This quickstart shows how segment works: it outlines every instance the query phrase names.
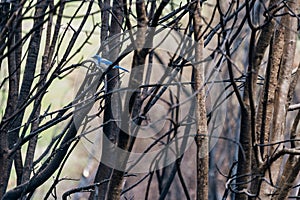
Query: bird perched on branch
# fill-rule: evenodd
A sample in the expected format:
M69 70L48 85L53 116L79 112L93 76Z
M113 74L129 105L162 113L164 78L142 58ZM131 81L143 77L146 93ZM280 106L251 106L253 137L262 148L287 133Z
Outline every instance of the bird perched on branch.
M99 56L100 55L96 55L92 57L92 58L96 60L98 65L102 68L100 69L104 71L112 64L112 62ZM126 72L130 72L128 70L120 66L116 65L113 68L122 70Z

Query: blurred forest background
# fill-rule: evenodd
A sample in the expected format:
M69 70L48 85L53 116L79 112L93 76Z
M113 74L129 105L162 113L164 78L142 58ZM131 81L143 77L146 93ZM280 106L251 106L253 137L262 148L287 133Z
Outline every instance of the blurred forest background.
M136 1L118 0L0 0L0 198L5 200L20 199L227 199L275 199L300 198L300 83L300 43L299 39L300 15L300 0L197 0L193 1L167 0L140 0ZM127 70L116 69L116 64Z

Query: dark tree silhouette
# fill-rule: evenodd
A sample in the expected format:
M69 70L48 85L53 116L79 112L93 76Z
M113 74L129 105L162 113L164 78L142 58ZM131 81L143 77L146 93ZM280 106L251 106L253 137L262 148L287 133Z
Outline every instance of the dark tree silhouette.
M300 108L298 79L300 75L299 44L299 0L238 1L179 1L171 0L151 1L101 0L97 1L35 0L0 0L0 87L1 91L0 144L0 197L7 200L44 198L65 199L155 199L273 199L300 198L298 173L300 169L299 132ZM55 100L63 100L63 105L55 106ZM74 91L75 95L65 95L66 91ZM121 66L127 70L117 69L116 65ZM67 85L71 79L75 84Z

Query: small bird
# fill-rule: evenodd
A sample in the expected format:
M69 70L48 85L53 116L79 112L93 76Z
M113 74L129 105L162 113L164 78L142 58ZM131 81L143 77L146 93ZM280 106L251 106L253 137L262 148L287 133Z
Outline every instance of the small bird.
M106 59L102 58L98 55L93 55L95 56L91 57L97 60L97 64L100 66L105 67L104 70L110 65L112 64L112 62ZM128 70L120 66L116 65L112 68L120 69L126 72L130 72Z

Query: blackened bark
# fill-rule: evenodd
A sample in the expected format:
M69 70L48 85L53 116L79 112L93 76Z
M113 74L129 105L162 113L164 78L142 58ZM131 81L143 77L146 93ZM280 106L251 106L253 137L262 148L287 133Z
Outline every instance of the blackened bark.
M122 1L115 0L113 1L112 14L109 30L109 18L110 0L104 0L103 2L99 1L99 5L101 9L101 18L102 22L101 29L101 41L104 48L102 56L114 62L118 57L120 51L118 47L120 41L120 37L114 37L121 32L121 26L123 23L123 9ZM107 95L105 102L104 119L103 123L104 123L103 129L104 135L112 144L116 144L118 138L119 132L119 128L114 120L113 109L118 109L116 105L112 105L111 100L111 95ZM95 178L93 183L98 183L110 178L112 173L112 168L103 163L104 158L99 164ZM119 80L119 73L117 69L113 69L108 72L106 77L107 89L107 93L111 92L115 89L118 84ZM100 200L104 200L108 190L109 182L104 182L103 184L98 184L96 187L97 192L97 197L94 191L89 198L92 199L96 198ZM103 141L102 146L102 157L107 156L106 154L110 152L110 145ZM108 40L113 37L115 38L107 46L106 41Z

